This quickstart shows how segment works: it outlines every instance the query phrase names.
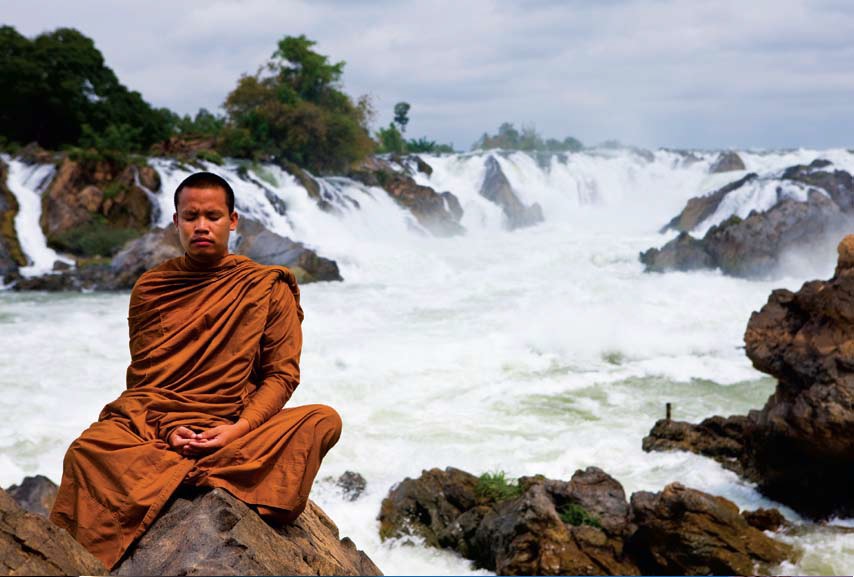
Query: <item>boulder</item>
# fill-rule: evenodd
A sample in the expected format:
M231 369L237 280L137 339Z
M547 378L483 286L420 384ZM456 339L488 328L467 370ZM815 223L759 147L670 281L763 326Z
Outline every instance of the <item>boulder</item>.
M302 244L281 236L269 230L256 220L248 218L239 219L234 252L248 257L261 264L286 266L293 272L300 283L320 281L338 281L343 280L334 261L319 256L313 251Z
M519 199L506 176L503 172L499 163L491 154L485 161L486 172L484 180L479 191L480 195L501 207L504 213L508 228L513 229L537 224L543 221L542 209L538 202L526 207Z
M710 173L720 173L734 171L745 170L746 166L740 156L735 151L726 151L719 154L718 158L713 162L709 169Z
M783 528L788 528L790 524L778 509L772 508L760 508L752 511L742 511L741 515L749 525L761 531L777 531Z
M310 501L306 509L292 525L273 528L248 506L220 488L205 492L189 492L177 496L114 569L114 575L383 575L374 563L348 538L341 539L337 527L317 505Z
M74 540L65 530L54 525L41 516L25 511L6 491L0 490L0 574L9 575L107 575L107 569L81 545Z
M17 273L19 267L27 265L27 260L24 255L17 237L14 220L18 212L18 204L14 194L7 188L8 166L0 159L0 285Z
M463 213L458 201L454 203L448 199L453 196L450 192L438 193L430 187L418 185L408 173L406 168L402 163L398 164L378 157L370 157L353 168L349 173L349 177L368 186L380 187L388 193L396 203L410 211L421 226L436 236L452 236L462 234L465 229L458 223Z
M351 471L345 471L335 482L337 486L341 489L345 498L349 501L355 501L364 493L367 483L364 477L359 473Z
M656 248L651 248L641 253L639 259L644 264L646 272L690 271L710 268L714 268L714 260L705 247L702 241L693 237L687 232L681 232L676 238L669 242L660 249Z
M114 278L111 289L130 289L142 273L171 258L182 256L184 251L180 244L177 232L174 226L168 226L164 228L156 228L139 238L131 241L124 246L122 250L113 257L110 267Z
M756 575L756 562L761 563L760 573L792 557L793 551L790 546L774 540L749 525L739 513L738 507L729 500L685 487L677 483L672 483L659 493L637 492L631 498L632 519L637 526L627 545L632 552L644 574L671 575Z
M27 511L48 518L58 491L58 486L45 476L39 475L32 477L25 477L20 485L12 485L5 490L21 507Z
M779 379L776 390L761 410L753 410L746 416L714 417L696 425L659 421L644 442L645 450L687 450L713 457L757 484L760 491L805 515L820 519L835 515L846 517L854 516L854 498L850 489L854 484L854 321L854 236L849 234L839 245L839 259L835 275L829 281L809 281L796 293L782 289L773 291L764 307L751 315L745 334L746 353L756 368Z

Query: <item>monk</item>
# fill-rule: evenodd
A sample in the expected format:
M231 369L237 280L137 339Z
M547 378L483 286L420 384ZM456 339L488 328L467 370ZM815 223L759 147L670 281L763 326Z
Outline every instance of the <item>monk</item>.
M68 531L111 570L118 564L129 547L149 528L174 492L182 485L194 487L220 487L251 506L272 523L291 523L306 507L310 489L323 457L339 438L342 420L334 410L321 404L282 409L299 382L302 313L295 276L285 267L260 265L245 257L228 253L228 240L238 221L232 188L222 177L203 171L189 176L176 188L174 221L185 254L145 272L132 289L128 315L131 359L125 392L103 408L97 421L72 443L65 456L60 488L50 518Z

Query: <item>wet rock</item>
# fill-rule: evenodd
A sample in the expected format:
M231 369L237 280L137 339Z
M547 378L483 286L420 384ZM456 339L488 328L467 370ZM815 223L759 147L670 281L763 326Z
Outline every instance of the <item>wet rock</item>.
M146 165L137 168L136 175L140 184L150 191L155 193L159 191L161 187L161 180L158 171L150 166Z
M167 508L114 570L114 575L383 575L375 564L347 538L340 539L337 527L321 509L311 502L294 524L276 529L268 525L249 507L220 488L197 495L184 495L173 500Z
M431 177L433 170L431 166L421 158L418 156L414 156L413 159L415 162L417 171Z
M8 177L8 166L0 159L0 284L11 279L17 272L19 267L27 265L27 260L23 253L18 240L14 222L19 207L15 197L6 184Z
M807 250L824 246L829 239L852 226L852 216L844 214L829 196L815 189L809 192L806 203L786 198L764 213L753 212L745 219L734 216L712 227L700 241L683 233L660 248L642 252L640 257L649 272L661 272L671 270L694 270L698 268L719 268L727 275L750 278L763 278L774 275L784 253L792 249Z
M367 483L365 479L361 474L351 471L345 471L336 481L336 485L341 488L345 498L350 501L355 501L362 495L366 488Z
M287 266L294 273L300 283L323 281L343 281L336 262L319 256L312 250L299 243L270 231L259 222L248 218L239 219L237 232L238 238L235 244L235 253L244 255L262 264Z
M688 450L715 458L757 484L760 491L805 515L820 519L835 515L846 517L854 516L854 498L850 489L854 484L854 321L854 234L840 242L836 274L829 281L808 281L797 293L782 289L773 291L764 307L751 315L745 334L746 353L757 369L778 378L776 390L761 410L753 410L745 417L713 417L698 425L658 422L644 442L644 448L650 450Z
M200 157L204 157L206 153L216 152L217 142L216 138L196 136L176 135L151 147L150 153L155 156L164 156L173 157L183 161L191 161Z
M797 182L826 191L843 212L851 212L854 207L854 177L846 171L840 170L829 171L832 164L829 160L817 159L808 165L798 165L787 168L781 178Z
M376 157L370 157L351 170L349 177L368 186L375 186L384 189L397 203L410 211L421 226L437 236L452 236L462 234L465 230L459 223L459 219L451 209L453 204L447 200L450 193L438 193L430 187L418 185L407 172L403 164L395 164L391 161Z
M320 186L313 176L294 163L284 160L279 161L283 169L294 177L301 186L306 190L308 194L317 204L320 209L326 212L335 212L336 208L330 201L323 196Z
M113 258L110 266L114 279L109 288L116 290L132 288L137 279L146 271L171 258L182 256L184 251L180 244L177 232L174 226L168 226L164 228L156 228L139 238L131 241Z
M428 545L452 549L486 569L508 575L534 574L557 575L707 574L725 569L752 567L754 562L777 563L789 557L792 551L751 527L730 501L673 484L659 494L635 493L630 507L621 484L599 468L592 467L577 471L569 482L537 476L519 478L517 489L499 498L487 495L477 477L456 469L424 471L419 479L406 479L391 490L380 511L381 537L420 535Z
M773 508L769 509L764 508L760 508L753 511L742 511L741 515L749 525L761 531L777 531L782 528L789 527L790 523L785 518L779 510Z
M383 539L413 535L422 537L429 546L455 548L459 545L460 537L459 532L454 530L453 523L464 512L476 506L479 502L475 492L477 477L459 469L449 467L444 470L434 469L423 471L421 476L416 479L406 478L391 490L388 496L383 500L378 518L380 522L380 535Z
M745 450L745 437L749 422L745 416L733 416L728 418L714 416L696 424L664 419L657 421L648 436L644 437L642 445L643 451L666 451L679 450L697 453L714 459L727 468L744 475L745 469L741 461Z
M661 232L672 230L687 232L692 230L709 217L713 215L726 195L757 178L757 173L750 173L742 178L726 185L708 195L690 198L682 212L661 229Z
M57 494L58 488L56 484L46 477L39 475L25 477L20 485L12 485L5 490L24 510L47 518L51 510Z
M504 213L508 228L513 229L537 224L543 221L542 209L538 202L526 207L518 198L509 181L494 156L490 155L485 161L486 173L480 191L480 195L501 207Z
M757 561L766 567L780 563L793 555L791 547L770 538L751 526L742 518L736 505L724 498L710 495L672 483L659 493L638 492L632 496L631 503L633 520L637 527L628 544L644 574L673 575L753 575Z
M734 171L744 170L747 168L739 155L733 151L721 152L709 169L710 173L720 173Z
M4 491L0 490L0 574L9 575L107 575L107 569L66 532L40 516L26 511L20 507L13 498Z
M30 164L50 164L56 161L55 154L42 148L37 142L31 142L17 152L16 157L23 162Z

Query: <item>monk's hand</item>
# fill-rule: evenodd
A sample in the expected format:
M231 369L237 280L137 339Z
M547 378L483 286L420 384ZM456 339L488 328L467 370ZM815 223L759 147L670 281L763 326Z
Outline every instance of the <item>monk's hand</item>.
M239 419L236 423L232 424L216 426L199 434L196 439L191 440L187 446L189 451L195 454L210 452L223 447L247 433L250 429L249 422L245 419Z
M182 426L178 427L169 435L168 442L171 447L180 453L185 455L190 454L189 449L190 442L197 439L200 435L186 427Z

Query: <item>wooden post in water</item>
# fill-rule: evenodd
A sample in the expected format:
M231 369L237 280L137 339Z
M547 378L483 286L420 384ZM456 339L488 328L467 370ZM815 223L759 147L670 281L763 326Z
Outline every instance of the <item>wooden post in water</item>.
M672 405L669 401L666 404L666 421L670 422L671 421L672 411Z

